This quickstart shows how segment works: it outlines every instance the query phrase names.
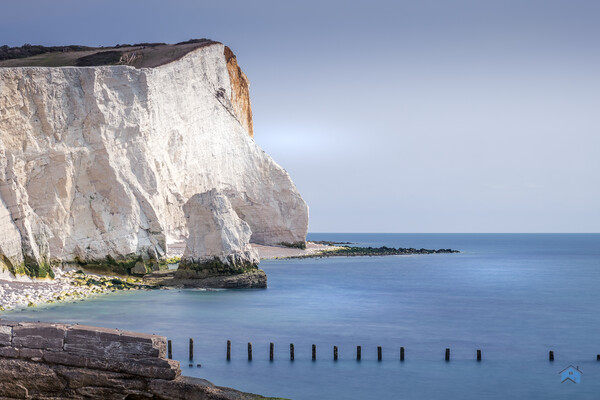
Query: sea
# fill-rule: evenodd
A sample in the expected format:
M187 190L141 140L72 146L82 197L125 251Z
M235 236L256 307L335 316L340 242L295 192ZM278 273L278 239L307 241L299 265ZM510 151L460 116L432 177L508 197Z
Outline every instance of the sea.
M24 309L1 314L6 319L77 323L159 334L172 339L174 358L180 361L183 374L207 379L218 385L263 395L301 400L322 399L600 399L600 272L600 234L414 234L312 233L308 239L351 242L359 246L374 246L457 249L461 253L374 257L341 257L261 261L268 276L268 290L161 290L120 292L87 300ZM571 365L582 371L581 383L561 382L560 372ZM188 361L188 338L194 338L194 361ZM226 360L226 341L231 340L231 361ZM253 345L253 361L247 358L248 341ZM274 343L274 361L269 361L269 344ZM311 345L316 344L316 361L311 361ZM361 346L363 359L356 361L356 347ZM294 344L295 360L290 362L290 344ZM338 361L333 361L333 346L338 348ZM405 360L400 362L400 346L405 348ZM482 361L476 361L476 350L482 351ZM450 351L450 361L444 361L447 347ZM554 361L549 361L549 351L554 351ZM378 346L382 352L382 361L378 361Z

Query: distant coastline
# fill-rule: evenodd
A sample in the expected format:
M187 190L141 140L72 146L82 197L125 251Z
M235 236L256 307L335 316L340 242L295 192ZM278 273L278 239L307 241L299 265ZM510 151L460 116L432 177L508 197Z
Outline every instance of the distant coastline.
M258 251L261 259L290 259L311 258L334 257L373 256L410 255L436 254L443 253L460 253L460 251L452 249L396 248L384 246L378 247L372 247L350 246L355 243L349 242L323 241L307 241L306 249L289 248L284 246L266 246L253 244L252 246Z

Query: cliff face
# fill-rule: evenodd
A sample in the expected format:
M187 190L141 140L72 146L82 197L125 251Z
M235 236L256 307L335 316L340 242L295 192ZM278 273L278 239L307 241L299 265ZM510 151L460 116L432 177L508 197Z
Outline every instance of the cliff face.
M0 270L45 277L51 263L78 261L123 260L135 257L158 259L171 255L170 246L185 241L188 233L183 206L194 194L216 189L226 195L238 216L251 227L253 242L267 244L304 242L308 223L308 210L287 173L256 145L250 135L251 116L246 77L228 61L224 45L215 43L192 51L179 60L153 68L137 69L127 66L45 68L41 67L0 68Z

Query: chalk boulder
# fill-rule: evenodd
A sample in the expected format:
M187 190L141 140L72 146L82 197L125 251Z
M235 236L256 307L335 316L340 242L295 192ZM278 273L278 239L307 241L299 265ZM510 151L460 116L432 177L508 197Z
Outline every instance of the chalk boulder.
M257 268L259 261L258 253L250 245L250 239L252 234L250 226L237 215L228 198L223 194L212 188L212 190L192 196L183 207L188 229L188 235L184 252L179 268L175 274L175 280L190 280L185 282L184 286L228 287L228 283L232 278L237 281L250 277L254 278L252 282L241 286L248 287L266 287L266 277L262 271ZM224 284L219 283L220 279L214 278L224 278Z

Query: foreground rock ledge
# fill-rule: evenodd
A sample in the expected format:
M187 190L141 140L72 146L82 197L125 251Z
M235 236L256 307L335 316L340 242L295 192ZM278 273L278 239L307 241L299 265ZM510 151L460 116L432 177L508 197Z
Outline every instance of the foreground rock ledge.
M180 362L166 359L167 341L165 337L125 331L87 326L49 323L15 322L0 320L0 398L23 399L182 399L214 400L221 399L264 399L264 397L217 386L205 380L181 376Z

